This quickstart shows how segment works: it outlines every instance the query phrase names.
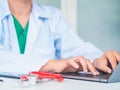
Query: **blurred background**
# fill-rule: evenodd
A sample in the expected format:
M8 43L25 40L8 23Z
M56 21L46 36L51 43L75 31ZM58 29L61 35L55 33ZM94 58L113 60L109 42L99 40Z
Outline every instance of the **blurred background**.
M73 26L78 32L80 36L83 40L91 42L97 47L104 51L111 50L115 50L119 52L120 52L120 5L120 0L36 0L42 4L45 4L54 6L62 10L64 16Z

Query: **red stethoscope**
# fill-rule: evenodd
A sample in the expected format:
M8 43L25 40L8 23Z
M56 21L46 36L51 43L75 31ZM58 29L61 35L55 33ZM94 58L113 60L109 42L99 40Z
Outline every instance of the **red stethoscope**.
M43 82L44 79L48 80L46 81L51 80L57 80L58 82L62 82L64 79L60 74L50 73L38 71L32 71L31 73L30 71L28 75L24 75L20 76L20 80L19 83L22 84L23 82L30 81L32 79L34 79L34 81L31 81L35 83Z

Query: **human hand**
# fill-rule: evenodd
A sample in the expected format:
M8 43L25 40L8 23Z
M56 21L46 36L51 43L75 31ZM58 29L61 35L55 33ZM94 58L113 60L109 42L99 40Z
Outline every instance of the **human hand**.
M74 72L81 71L88 72L88 71L92 72L93 76L94 75L100 74L99 73L93 66L90 61L82 56L77 56L77 57L65 59L63 60L50 60L47 64L43 66L40 70L44 71L48 71L49 70L50 71L57 72L61 73L59 72Z
M93 64L97 69L107 73L112 73L112 71L116 69L118 62L120 62L120 54L115 51L107 51L103 56L99 58L94 60L93 63Z

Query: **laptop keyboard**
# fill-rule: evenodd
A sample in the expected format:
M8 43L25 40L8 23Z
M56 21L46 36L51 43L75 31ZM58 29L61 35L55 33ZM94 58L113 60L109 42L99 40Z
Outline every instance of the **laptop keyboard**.
M61 75L66 76L70 76L74 78L75 77L82 77L91 78L95 78L98 79L96 78L101 79L108 79L110 76L110 74L100 73L102 74L97 75L93 75L90 73L66 73Z

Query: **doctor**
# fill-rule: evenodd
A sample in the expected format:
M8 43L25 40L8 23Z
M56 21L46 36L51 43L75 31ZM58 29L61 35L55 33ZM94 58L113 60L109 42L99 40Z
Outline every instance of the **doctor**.
M112 72L108 65L107 61L109 61L112 66L112 69L115 69L117 64L120 60L120 57L118 53L114 51L108 51L104 55L102 51L98 49L90 43L88 42L84 42L77 34L75 30L73 30L69 23L64 19L60 11L57 9L53 7L41 5L37 3L33 0L2 0L0 3L0 54L4 54L9 55L7 54L21 55L21 54L25 56L30 55L30 56L35 55L36 55L40 56L36 59L40 59L37 63L35 60L31 61L39 65L39 67L38 69L42 71L51 72L74 72L82 70L85 72L90 71L95 75L99 74L99 73L95 68L99 69L105 72L111 73ZM41 59L41 56L43 58L47 58L47 59L43 65L38 64L44 60L45 59ZM21 61L21 63L26 63L23 61ZM28 66L30 66L29 62L28 64L27 62ZM3 59L0 59L0 63L1 61Z

